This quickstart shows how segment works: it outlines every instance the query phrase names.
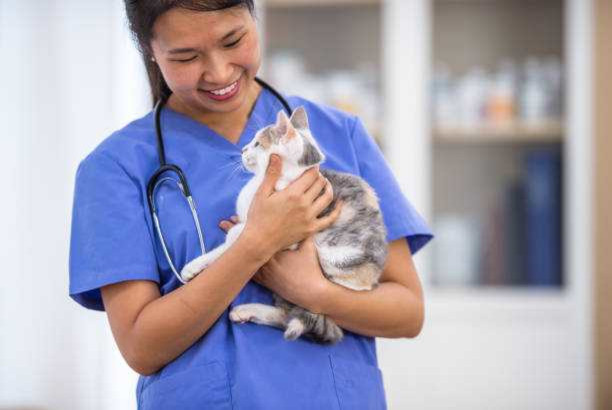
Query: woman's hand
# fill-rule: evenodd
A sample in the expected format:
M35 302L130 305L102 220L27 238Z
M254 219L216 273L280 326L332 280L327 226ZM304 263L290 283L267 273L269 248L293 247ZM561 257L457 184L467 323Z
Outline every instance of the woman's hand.
M259 284L269 289L283 298L297 305L318 314L321 302L330 283L324 276L319 263L316 248L312 237L308 237L300 243L298 250L292 251L280 251L275 255L253 276L253 280ZM237 221L237 217L233 217L228 221L222 221L219 226L227 232Z
M253 276L253 280L277 294L286 300L316 313L319 309L320 303L330 282L324 276L319 262L316 248L312 236L301 242L298 249L278 252Z
M336 220L340 213L341 206L336 206L332 212L323 218L316 217L333 201L333 192L330 182L320 174L318 166L307 171L281 191L275 191L275 185L281 174L281 158L272 154L264 180L255 195L249 209L246 225L242 235L249 235L258 245L263 253L270 256L328 227ZM323 189L323 194L319 196Z

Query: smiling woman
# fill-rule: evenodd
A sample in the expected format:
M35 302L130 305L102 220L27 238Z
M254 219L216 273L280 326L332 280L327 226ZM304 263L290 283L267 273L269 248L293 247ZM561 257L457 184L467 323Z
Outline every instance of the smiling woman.
M128 9L128 16L135 16L132 28L136 33L147 69L155 101L164 98L170 108L211 126L222 135L228 136L231 141L235 142L244 126L249 112L260 90L253 80L261 64L259 44L254 18L252 1L217 1L213 2L199 1L163 2L165 7L157 10L161 12L150 29L138 31L144 22L151 22L151 18L135 18L142 11ZM145 11L151 16L157 11L153 8ZM170 3L177 3L175 7L168 7Z
M339 213L318 217L332 202L331 190L319 195L327 182L314 166L282 190L276 191L282 163L271 160L250 205L242 232L225 252L190 281L182 285L170 267L168 255L179 270L201 254L200 241L193 224L191 211L172 176L164 174L152 201L158 209L166 244L162 246L157 238L147 199L147 184L158 165L155 119L153 111L109 136L81 162L77 174L73 210L70 263L70 296L84 307L106 311L115 341L126 362L140 374L137 391L139 409L195 408L272 409L385 408L385 397L374 337L414 337L420 332L424 314L422 288L411 257L432 238L428 227L403 194L377 146L356 117L293 95L287 98L288 106L307 111L310 129L326 159L322 167L361 176L377 193L390 247L379 285L375 290L356 291L325 280L314 247L308 245L315 234L332 225ZM277 112L284 109L280 98L254 81L261 62L252 1L125 0L129 21L147 66L154 101L168 101L159 111L168 161L182 168L198 203L192 204L200 218L206 249L213 250L226 240L221 222L233 216L238 194L251 178L248 169L234 170L259 129L276 121ZM231 322L228 314L234 306L252 303L273 306L273 293L308 310L326 315L345 330L343 339L332 346L301 338L290 343L276 327ZM294 253L281 252L291 244L303 243Z

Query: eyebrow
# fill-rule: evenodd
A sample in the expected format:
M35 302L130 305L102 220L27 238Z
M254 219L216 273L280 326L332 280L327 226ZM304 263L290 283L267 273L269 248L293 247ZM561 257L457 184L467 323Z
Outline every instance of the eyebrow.
M168 51L168 54L178 54L197 51L197 49L189 47L185 47L187 48L179 48L173 49ZM233 36L244 28L243 26L239 26L229 32L221 38L220 42L222 42Z

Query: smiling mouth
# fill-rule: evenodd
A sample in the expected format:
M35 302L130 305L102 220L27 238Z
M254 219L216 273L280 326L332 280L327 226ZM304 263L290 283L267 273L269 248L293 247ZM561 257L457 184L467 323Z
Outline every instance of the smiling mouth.
M226 100L236 95L240 88L240 78L234 82L223 88L218 89L214 90L202 90L206 95L212 99L217 101Z
M226 94L229 93L234 90L237 85L238 81L236 80L235 82L224 88L216 90L206 91L216 95L221 96Z

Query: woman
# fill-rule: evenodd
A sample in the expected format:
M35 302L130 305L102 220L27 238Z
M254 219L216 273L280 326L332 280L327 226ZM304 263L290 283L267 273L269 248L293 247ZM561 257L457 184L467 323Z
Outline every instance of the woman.
M325 280L310 236L332 224L338 214L338 208L327 218L316 217L333 199L327 181L313 168L281 192L273 192L282 164L273 160L251 206L245 231L226 253L191 281L182 285L170 268L156 234L147 203L147 182L158 166L153 112L109 136L80 165L77 173L73 215L70 263L70 296L88 309L106 310L116 343L127 363L141 375L136 389L139 409L193 409L198 408L272 409L385 408L385 398L373 337L415 337L423 324L423 298L420 284L411 256L432 237L427 227L402 194L380 152L357 118L294 96L287 100L292 107L306 106L312 130L327 158L326 167L363 176L378 193L391 247L379 288L358 293ZM168 162L179 164L189 179L208 251L223 242L238 193L251 176L231 169L258 128L272 123L283 106L278 99L254 80L260 65L260 53L251 0L235 1L126 0L127 15L147 66L154 100L167 100L160 116ZM316 344L303 337L292 343L283 339L281 329L249 323L237 325L227 318L232 306L250 302L273 304L271 291L298 305L329 316L346 331L343 341L334 345ZM201 253L191 214L175 184L163 183L156 192L156 202L167 247L177 270ZM280 252L290 244L304 240L298 251Z

